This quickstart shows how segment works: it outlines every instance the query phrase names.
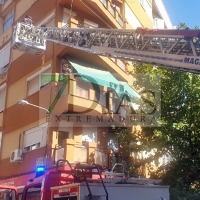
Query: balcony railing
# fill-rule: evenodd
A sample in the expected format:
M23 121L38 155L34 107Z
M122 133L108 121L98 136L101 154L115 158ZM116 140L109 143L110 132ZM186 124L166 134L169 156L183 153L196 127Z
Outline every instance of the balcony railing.
M107 7L107 0L100 0L102 4L106 7Z
M96 149L95 152L95 164L99 164L99 165L107 167L108 165L108 155L107 154Z
M122 17L120 12L112 5L112 1L110 0L99 0L103 5L110 13L120 25L122 27L124 27L123 17Z
M123 27L124 23L122 18L120 14L118 12L118 19L117 19L119 24Z
M115 16L115 11L114 7L110 6L110 12L113 16L114 18Z
M118 60L118 65L121 69L125 71L125 66L124 62L123 62L120 60Z
M81 147L74 146L74 161L75 163L78 162L86 163L87 161L87 148L80 146Z

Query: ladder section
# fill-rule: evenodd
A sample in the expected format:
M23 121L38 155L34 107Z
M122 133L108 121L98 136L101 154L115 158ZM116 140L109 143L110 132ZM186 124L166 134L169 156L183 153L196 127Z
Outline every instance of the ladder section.
M133 60L164 65L168 65L176 68L185 69L196 71L200 70L200 30L155 30L139 28L135 30L122 29L82 28L63 28L41 27L31 27L18 22L15 34L21 44L27 45L44 50L46 47L46 40L54 42L74 48L94 54L122 59L125 60ZM25 31L20 31L23 26Z
M102 198L100 197L105 196L106 198L106 200L108 200L108 193L102 178L98 165L92 164L94 165L83 164L77 163L75 169L75 176L80 176L82 173L83 177L83 180L81 181L85 182L89 193L87 196L88 198L89 196L89 200L92 200L94 198ZM92 178L92 174L93 170L97 173L100 179L100 181L103 187L105 193L103 194L98 194L92 193L89 181L95 182L95 179L90 179ZM88 180L88 174L90 178ZM78 181L80 181L79 179Z

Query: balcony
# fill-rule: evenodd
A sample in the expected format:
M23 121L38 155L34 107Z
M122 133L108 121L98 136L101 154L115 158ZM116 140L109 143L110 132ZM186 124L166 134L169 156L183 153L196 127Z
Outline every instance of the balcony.
M80 146L74 146L74 163L78 163L79 162L83 163L87 163L87 153L88 151L86 147Z
M66 159L71 163L75 163L79 162L86 163L88 162L97 164L107 167L108 165L108 154L104 152L97 149L96 148L96 143L92 142L85 142L83 147L81 142L79 143L72 139L67 139L63 142L65 143L64 148L62 148L54 149L54 154L53 152L54 158L54 163L55 163L60 159Z
M125 24L123 19L123 15L122 17L123 14L120 12L120 8L113 4L112 5L112 1L110 0L99 0L104 7L105 10L109 11L109 13L116 22L118 22L118 24L122 27L120 28L125 28ZM100 5L99 7L101 7ZM97 4L98 6L98 3Z
M100 151L97 149L95 149L95 156L94 154L95 164L96 164L106 167L108 167L108 154L105 153Z
M100 0L100 1L105 7L106 9L107 7L107 0Z

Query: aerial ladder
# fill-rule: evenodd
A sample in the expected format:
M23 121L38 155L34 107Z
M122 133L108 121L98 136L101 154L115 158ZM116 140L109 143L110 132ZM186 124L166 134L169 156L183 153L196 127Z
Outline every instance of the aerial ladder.
M41 55L46 49L46 42L50 41L83 51L93 54L138 62L154 64L160 66L196 73L200 73L200 30L151 29L138 28L134 30L132 29L116 29L94 28L67 28L44 27L30 26L22 23L18 23L14 28L13 39L13 49L36 55Z

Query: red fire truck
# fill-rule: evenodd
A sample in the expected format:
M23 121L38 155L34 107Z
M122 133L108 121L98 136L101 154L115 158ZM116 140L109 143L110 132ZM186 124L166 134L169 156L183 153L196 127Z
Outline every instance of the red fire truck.
M115 199L120 200L127 200L169 200L169 187L167 186L160 185L160 180L144 179L129 178L125 173L123 165L118 163L115 164L110 172L103 170L100 166L96 165L81 164L79 163L72 167L69 162L65 160L59 160L56 165L56 169L52 171L46 173L42 175L41 170L37 173L35 179L30 179L28 183L22 188L18 188L6 186L0 186L0 199L5 200L12 200L16 199L25 200L90 200L96 199L101 200Z

